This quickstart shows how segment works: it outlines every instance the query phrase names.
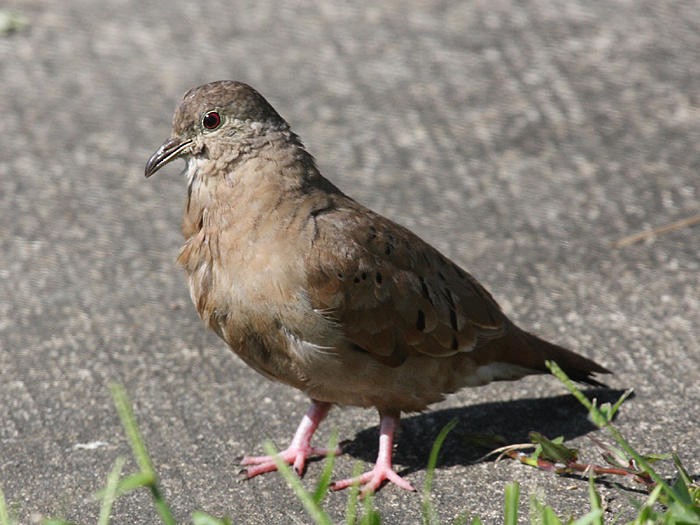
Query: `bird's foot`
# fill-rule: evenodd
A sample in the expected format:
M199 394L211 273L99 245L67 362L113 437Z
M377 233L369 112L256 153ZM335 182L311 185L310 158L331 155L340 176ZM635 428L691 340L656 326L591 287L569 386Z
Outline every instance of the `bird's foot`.
M274 456L269 455L263 456L246 456L242 458L241 464L247 467L242 472L246 479L265 473L278 470L275 459L279 458L284 462L292 466L295 472L300 476L303 474L307 459L311 457L325 457L331 455L338 455L342 453L342 448L338 447L334 449L330 449L318 447L290 445L288 448Z
M290 445L283 451L274 456L246 456L241 459L241 464L248 467L241 471L247 480L261 474L277 470L275 460L277 456L284 462L291 465L298 475L302 475L307 459L312 456L320 456L337 455L343 452L341 448L331 449L312 447L310 443L314 433L320 423L326 416L331 407L330 403L313 400L307 413L303 418Z
M373 469L357 477L340 480L330 485L331 490L337 491L357 484L361 486L361 498L375 492L386 481L394 484L405 490L415 491L414 487L395 472L392 466L392 450L394 433L399 423L399 413L381 413L379 447L378 455Z
M393 470L391 466L378 462L373 469L357 477L349 478L332 483L330 489L335 491L344 489L354 485L361 485L361 496L364 497L374 492L386 481L394 484L405 490L412 491L416 489L407 481L401 477Z

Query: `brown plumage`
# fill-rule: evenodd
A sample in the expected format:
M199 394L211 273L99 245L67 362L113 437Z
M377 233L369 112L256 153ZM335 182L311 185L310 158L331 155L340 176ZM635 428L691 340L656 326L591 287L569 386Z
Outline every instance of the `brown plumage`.
M311 435L333 403L377 408L382 418L379 458L374 470L362 477L366 492L375 490L386 478L405 488L412 488L391 470L391 442L401 411L419 411L464 386L474 386L546 371L545 360L554 360L575 380L599 385L591 375L608 371L590 360L523 331L508 320L492 296L473 277L407 229L375 213L350 198L322 176L297 136L262 96L244 83L220 80L188 91L174 117L172 135L147 162L146 177L177 157L186 159L188 187L183 229L186 242L177 261L186 269L192 299L202 319L250 366L267 377L302 390L312 399L312 406L283 457L301 471L309 454L327 452L310 446ZM244 458L250 477L276 468L270 457ZM348 486L346 479L334 487Z

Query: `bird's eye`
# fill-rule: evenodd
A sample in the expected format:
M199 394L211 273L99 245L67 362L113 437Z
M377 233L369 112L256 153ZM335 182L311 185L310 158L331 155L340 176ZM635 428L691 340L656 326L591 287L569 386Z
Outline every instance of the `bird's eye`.
M217 111L209 111L203 116L202 120L202 124L205 129L209 130L213 130L219 127L221 123L221 117Z

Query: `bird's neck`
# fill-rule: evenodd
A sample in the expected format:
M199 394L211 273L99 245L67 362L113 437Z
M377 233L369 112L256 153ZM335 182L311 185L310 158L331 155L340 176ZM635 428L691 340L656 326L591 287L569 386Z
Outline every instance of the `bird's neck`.
M273 215L278 206L306 199L315 194L340 193L339 189L320 175L313 158L305 149L296 136L288 131L269 135L265 141L260 141L234 155L228 156L231 160L224 165L205 156L190 158L186 172L188 179L188 193L183 225L183 234L187 240L201 230L206 220L206 215L214 212L225 215L228 220L238 222L241 227L258 218Z

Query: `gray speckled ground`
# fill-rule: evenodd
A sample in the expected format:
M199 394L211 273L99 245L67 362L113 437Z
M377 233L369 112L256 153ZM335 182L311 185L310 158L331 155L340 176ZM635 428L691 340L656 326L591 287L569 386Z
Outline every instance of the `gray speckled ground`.
M302 396L252 373L199 325L175 261L181 241L179 227L185 185L174 166L147 182L141 173L146 159L168 134L171 113L185 89L209 80L232 78L249 82L262 91L302 137L328 177L365 204L416 230L480 278L519 324L591 356L616 372L611 387L637 389L618 420L621 428L643 452L678 450L692 473L700 471L696 453L700 398L698 225L618 250L611 245L622 236L700 213L700 11L694 1L468 1L338 4L327 2L174 2L7 0L2 8L23 15L30 24L18 32L0 36L0 484L22 524L57 514L81 523L95 522L99 507L90 497L101 486L115 458L129 453L106 387L115 380L127 386L167 495L182 522L196 509L232 516L239 523L308 522L302 508L276 474L237 483L238 454L259 451L265 438L284 446L306 407ZM541 488L559 513L580 512L586 501L586 483L560 479L513 463L471 463L483 453L466 439L471 432L491 432L522 442L530 429L573 439L594 460L585 414L552 378L532 378L459 392L427 414L406 417L396 453L397 464L417 486L424 482L426 457L439 428L457 414L460 423L447 441L433 490L443 519L465 512L498 522L505 482L519 479L524 495ZM318 436L324 442L333 430L356 441L336 465L336 476L349 475L355 460L370 461L376 452L376 416L368 410L336 409ZM376 499L388 523L414 523L419 513L419 497L388 486ZM114 523L154 523L157 519L144 492L121 498L114 509ZM600 487L612 513L630 508L628 494ZM346 498L336 494L328 498L329 511L340 521ZM313 463L304 482L311 486L322 464Z

